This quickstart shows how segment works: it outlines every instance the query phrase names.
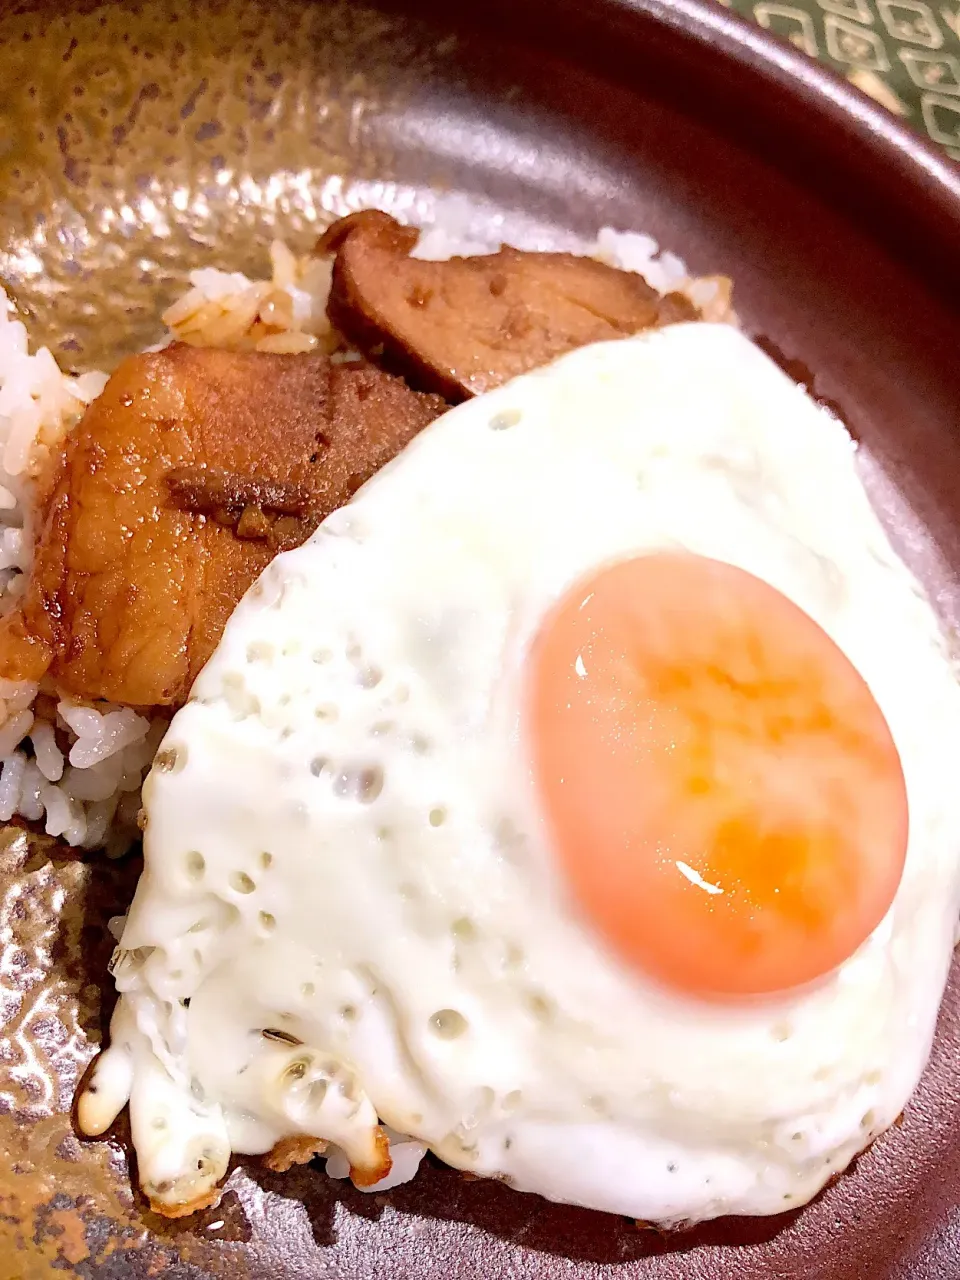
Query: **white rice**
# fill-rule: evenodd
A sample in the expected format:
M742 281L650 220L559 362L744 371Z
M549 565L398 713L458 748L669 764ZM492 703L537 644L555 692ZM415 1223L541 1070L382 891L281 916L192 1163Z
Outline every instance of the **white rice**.
M163 321L177 339L191 344L282 353L297 353L317 350L332 351L339 341L326 316L326 302L330 286L331 262L310 256L298 259L282 241L274 241L270 247L271 280L253 280L238 272L224 272L212 267L193 270L189 276L191 288L163 314Z
M47 833L75 846L104 849L113 857L125 852L136 837L141 784L169 721L163 714L149 719L130 709L104 703L91 706L65 699L38 698L45 691L38 685L0 680L0 823L18 816L44 825ZM12 608L31 564L30 487L50 450L60 447L67 432L106 383L106 373L64 374L46 347L30 354L26 329L0 288L0 612ZM309 256L298 259L281 240L270 246L270 279L257 279L207 266L189 273L190 289L162 315L168 333L159 347L174 339L197 345L292 353L320 350L351 359L325 316L332 263ZM646 235L604 228L593 243L564 238L555 244L517 242L519 248L574 250L645 277L659 292L684 291L709 319L736 322L730 304L730 282L720 277L691 279L683 262ZM424 260L497 250L501 241L478 232L476 209L459 196L438 204L438 220L424 232L415 252Z
M47 452L60 444L65 433L105 385L107 375L91 372L74 378L61 373L51 352L44 347L31 355L25 325L15 317L14 307L0 288L0 602L6 593L16 594L21 573L29 566L32 541L24 526L29 482L34 478Z
M53 710L40 711L38 684L0 680L0 822L19 816L33 822L44 821L46 831L74 845L92 848L106 845L109 853L122 853L136 836L140 786L166 722L164 717L153 722L123 707L82 707L61 699ZM33 539L29 525L30 487L51 449L57 449L84 409L102 390L108 375L96 371L76 377L62 373L48 348L30 352L25 327L0 289L0 611L12 608L31 564Z
M57 745L53 726L48 722L42 721L35 724L31 733L31 738L36 762L39 772L46 781L53 783L59 782L64 773L64 761L62 753Z

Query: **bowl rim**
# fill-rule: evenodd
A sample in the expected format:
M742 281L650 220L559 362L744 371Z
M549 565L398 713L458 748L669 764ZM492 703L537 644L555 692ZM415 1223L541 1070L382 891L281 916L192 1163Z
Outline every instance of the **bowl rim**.
M524 28L526 36L579 66L606 72L611 55L620 58L619 79L635 79L621 58L631 50L650 66L649 46L658 45L673 59L679 46L694 50L698 70L711 82L713 96L742 105L775 91L776 110L768 113L791 141L800 143L807 169L825 169L814 178L815 186L827 181L829 169L842 200L869 210L871 223L881 227L903 247L902 231L911 232L910 257L927 260L929 278L942 287L948 276L953 287L960 288L960 255L950 246L960 242L960 167L936 143L896 117L829 66L798 49L727 6L730 0L484 0L467 0L457 8L502 37L508 25ZM400 7L442 12L442 0ZM755 131L763 134L766 123L755 115ZM767 128L767 150L774 141ZM600 51L596 63L590 46ZM937 244L925 243L932 234Z
M890 148L903 155L956 202L956 212L960 217L960 169L933 140L906 124L824 62L800 50L718 0L599 0L600 4L615 13L619 10L651 15L668 28L682 32L755 69L763 68L768 77L781 84L801 85L824 100L828 114L842 120L849 131L855 132L872 148Z

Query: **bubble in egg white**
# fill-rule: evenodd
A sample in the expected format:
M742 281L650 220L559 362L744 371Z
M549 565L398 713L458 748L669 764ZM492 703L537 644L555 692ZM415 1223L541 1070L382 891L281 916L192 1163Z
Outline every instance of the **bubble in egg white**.
M468 1029L467 1019L459 1011L452 1009L442 1009L431 1016L429 1025L438 1037L445 1040L450 1040L458 1038L465 1034Z
M451 932L453 936L457 941L462 942L470 941L476 938L477 932L475 925L469 917L460 917L453 922L451 926Z
M528 997L528 1007L534 1018L541 1022L548 1022L553 1018L554 1012L554 1008L553 1003L539 993L531 993Z
M187 761L187 748L182 745L170 745L162 748L154 759L153 768L162 773L176 773L181 771L185 768Z
M242 676L234 672L229 672L223 676L222 695L223 700L231 712L235 721L241 721L250 717L259 716L262 708L259 698L248 689Z
M492 416L489 422L490 428L495 431L500 431L508 429L519 424L522 418L522 414L520 410L516 409L503 410Z
M335 777L333 785L334 793L341 798L356 801L362 804L372 804L380 795L383 789L385 779L382 767L378 764L350 766L342 769Z
M496 1100L496 1091L486 1084L478 1089L475 1100L475 1108L479 1111L489 1111Z
M229 885L236 892L243 895L247 895L252 893L256 890L256 885L253 879L245 872L232 872L229 878Z
M185 861L185 867L188 878L192 880L197 881L203 878L206 866L205 860L202 854L198 851L194 850L187 853Z

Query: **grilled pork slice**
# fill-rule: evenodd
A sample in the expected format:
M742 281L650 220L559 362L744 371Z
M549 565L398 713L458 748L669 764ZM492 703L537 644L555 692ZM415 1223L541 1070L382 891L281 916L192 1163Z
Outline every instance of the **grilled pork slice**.
M17 609L0 623L0 677L33 680L51 676L60 694L143 707L180 705L214 647L235 604L275 554L305 540L320 522L446 407L438 397L418 395L399 380L362 361L334 363L325 355L243 353L175 345L159 352L126 358L76 427L39 488L34 519L36 546L32 569Z
M698 318L697 308L682 294L659 295L640 275L615 269L595 260L562 253L530 253L506 247L495 254L438 261L417 260L409 256L418 239L418 230L403 226L383 212L370 210L349 215L332 225L318 242L317 252L335 254L328 312L331 321L353 344L408 378L411 384L458 401L483 392L578 347L673 322Z

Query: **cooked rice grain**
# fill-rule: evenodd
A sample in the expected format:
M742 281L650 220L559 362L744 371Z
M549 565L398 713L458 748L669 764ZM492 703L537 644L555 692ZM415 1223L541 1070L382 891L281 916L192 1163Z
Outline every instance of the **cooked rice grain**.
M270 248L271 280L252 280L240 272L223 272L213 268L202 268L189 273L191 289L165 312L162 319L177 339L195 345L296 354L316 350L333 350L339 342L326 317L326 302L330 287L331 263L311 256L298 259L283 242L275 240Z

